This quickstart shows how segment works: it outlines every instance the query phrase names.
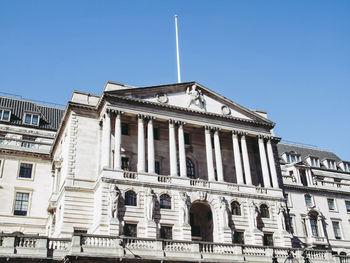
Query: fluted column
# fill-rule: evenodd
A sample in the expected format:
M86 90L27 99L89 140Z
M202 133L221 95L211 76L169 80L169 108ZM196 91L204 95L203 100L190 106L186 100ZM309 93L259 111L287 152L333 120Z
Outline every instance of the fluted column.
M208 176L208 180L211 181L215 181L214 167L213 160L213 155L211 138L211 134L210 127L206 126L205 129L205 136L206 152L207 166Z
M258 142L259 146L259 150L261 166L262 170L263 177L264 187L271 187L271 185L269 175L267 160L266 155L265 149L264 140L263 136L259 136Z
M180 122L179 125L178 130L178 134L179 152L179 156L180 172L180 176L183 177L187 177L186 160L185 145L184 138L184 134L183 125L186 123Z
M137 116L138 120L138 150L137 157L138 155L137 171L140 172L145 172L145 144L144 125L144 116L140 114Z
M115 169L121 169L121 142L122 138L121 133L121 112L116 112L115 121L115 148L114 163Z
M232 134L233 150L234 155L235 171L236 169L237 184L244 184L243 174L241 158L241 155L239 147L238 137L237 132L234 132L233 130Z
M170 175L172 176L176 176L177 174L177 160L176 147L175 128L175 124L173 120L169 120L169 148L170 166Z
M108 111L106 111L105 115L104 113L102 136L102 147L101 152L102 150L101 164L101 168L108 167L110 167L110 160L111 140L111 129L110 112Z
M216 165L218 180L220 182L224 182L223 167L221 151L219 135L219 129L215 129L214 136L214 141L215 155Z
M148 144L147 142L148 149L147 151L148 157L148 173L155 173L155 158L154 139L153 121L153 117L150 117L148 121L147 128L147 135L148 135L147 140Z
M270 138L267 142L267 150L269 163L271 175L272 182L273 188L279 188L277 173L275 163L273 151L271 141L271 139Z
M241 144L243 161L245 178L247 186L248 185L252 185L252 181L250 168L250 164L249 159L247 146L246 141L246 134L244 133L241 137Z

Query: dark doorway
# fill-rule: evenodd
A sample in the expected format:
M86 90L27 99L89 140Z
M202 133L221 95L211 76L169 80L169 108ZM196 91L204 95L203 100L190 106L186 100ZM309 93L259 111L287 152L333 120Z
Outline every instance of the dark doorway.
M209 206L206 202L196 202L191 205L190 212L190 218L191 230L192 240L196 240L212 242L213 240L213 223L212 214L211 210Z

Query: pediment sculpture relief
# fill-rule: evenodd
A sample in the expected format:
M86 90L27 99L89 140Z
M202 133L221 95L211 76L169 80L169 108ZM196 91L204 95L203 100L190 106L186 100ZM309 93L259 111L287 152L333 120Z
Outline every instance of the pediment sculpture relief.
M205 111L206 111L206 104L204 96L201 90L197 89L196 85L192 85L191 88L189 86L186 91L187 97L187 108L190 108L192 104L193 105Z

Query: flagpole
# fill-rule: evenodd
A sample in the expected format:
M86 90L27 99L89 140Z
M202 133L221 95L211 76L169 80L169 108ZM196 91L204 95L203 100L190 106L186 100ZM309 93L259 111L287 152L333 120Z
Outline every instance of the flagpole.
M178 79L178 83L181 83L180 65L179 51L178 34L178 33L177 17L179 16L176 15L174 16L175 20L175 24L176 36L176 41L177 57L177 67Z

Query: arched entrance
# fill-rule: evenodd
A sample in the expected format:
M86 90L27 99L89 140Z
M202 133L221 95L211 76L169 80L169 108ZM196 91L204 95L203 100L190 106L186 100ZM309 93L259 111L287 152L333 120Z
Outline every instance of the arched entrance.
M191 232L192 240L196 240L212 242L213 240L213 218L211 210L209 205L205 202L195 202L191 205L190 212L190 218Z

